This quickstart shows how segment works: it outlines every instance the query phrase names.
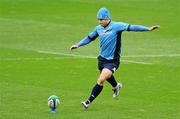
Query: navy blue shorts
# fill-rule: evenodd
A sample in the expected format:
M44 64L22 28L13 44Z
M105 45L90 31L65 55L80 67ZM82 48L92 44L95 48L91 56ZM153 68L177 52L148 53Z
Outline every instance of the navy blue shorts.
M102 70L102 69L106 68L112 71L113 74L118 68L120 63L119 60L120 59L114 60L107 60L104 58L100 56L98 58L98 68L101 72Z

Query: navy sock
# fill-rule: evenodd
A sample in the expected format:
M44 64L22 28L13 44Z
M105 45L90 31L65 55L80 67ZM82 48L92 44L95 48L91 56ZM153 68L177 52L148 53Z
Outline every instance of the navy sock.
M101 86L97 84L96 84L93 89L91 94L88 99L91 103L98 95L99 95L103 88L103 86Z
M111 87L116 87L117 85L117 83L113 75L108 79L106 80L113 86Z

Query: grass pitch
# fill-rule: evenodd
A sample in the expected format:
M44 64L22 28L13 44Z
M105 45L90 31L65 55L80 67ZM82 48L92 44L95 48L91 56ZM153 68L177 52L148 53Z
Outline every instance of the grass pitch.
M62 119L180 119L180 113L180 50L179 43L180 45L179 24L179 16L176 14L180 12L178 0L171 1L165 0L152 1L140 0L135 1L133 0L110 0L112 1L100 0L97 1L93 0L89 1L77 0L45 0L0 0L0 119L49 119L53 118ZM127 22L131 24L140 24L148 26L155 24L161 25L161 29L153 32L136 33L132 32L124 32L123 37L122 61L119 69L115 74L117 80L123 83L121 94L118 100L112 99L112 95L111 86L107 83L99 96L93 103L88 110L83 110L81 106L80 102L87 98L98 77L99 73L97 69L97 61L95 57L98 55L98 39L90 44L70 53L69 48L72 44L77 42L87 35L97 23L96 16L97 10L104 5L109 8L113 20ZM52 94L59 95L61 103L56 114L51 114L47 106L47 98Z

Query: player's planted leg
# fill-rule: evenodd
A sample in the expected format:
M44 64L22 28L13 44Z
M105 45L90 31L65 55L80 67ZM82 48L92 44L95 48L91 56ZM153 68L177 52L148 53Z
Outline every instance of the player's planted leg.
M83 107L86 109L87 109L92 101L99 95L103 88L104 87L99 85L97 84L96 84L93 89L91 93L91 94L87 100L82 102Z
M101 73L99 78L98 79L97 83L94 87L91 94L87 100L82 102L82 105L86 110L89 106L91 102L92 103L95 98L99 95L103 88L103 83L104 85L105 80L111 77L112 73L109 69L104 68Z

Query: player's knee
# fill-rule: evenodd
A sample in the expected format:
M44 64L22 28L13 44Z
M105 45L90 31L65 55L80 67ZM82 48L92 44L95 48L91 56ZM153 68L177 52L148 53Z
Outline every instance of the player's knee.
M104 81L100 80L98 80L97 83L98 85L103 86L104 85Z
M110 70L105 68L105 69L102 70L100 77L99 77L97 82L99 85L103 85L106 80L111 77L112 73Z
M104 78L106 77L100 77L97 82L99 85L103 85L106 79Z

